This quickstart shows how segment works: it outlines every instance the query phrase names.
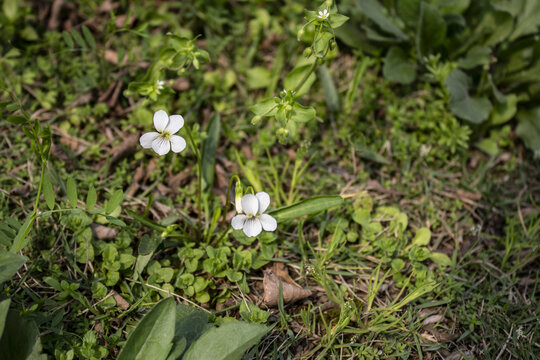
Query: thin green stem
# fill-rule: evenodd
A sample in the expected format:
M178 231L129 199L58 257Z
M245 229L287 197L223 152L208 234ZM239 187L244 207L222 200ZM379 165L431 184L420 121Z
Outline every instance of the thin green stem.
M293 91L294 93L298 92L307 80L317 67L318 65L318 61L319 60L315 59L311 66L309 70L297 85L296 87Z
M197 160L198 171L198 178L197 201L197 208L198 230L200 234L201 230L201 218L202 206L201 208L202 200L202 163L200 154L199 150L196 145L191 132L189 126L186 126L186 130L194 152L196 156Z

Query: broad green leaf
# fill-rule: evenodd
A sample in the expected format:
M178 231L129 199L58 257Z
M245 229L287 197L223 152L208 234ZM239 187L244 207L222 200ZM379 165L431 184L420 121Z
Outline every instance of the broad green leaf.
M338 205L342 205L344 200L341 196L333 195L327 196L317 196L303 200L295 204L277 209L268 213L275 217L278 221L298 218L307 215L312 215L329 209Z
M105 208L105 212L110 215L121 203L123 199L123 191L120 189L113 192Z
M94 207L97 201L97 195L95 187L91 184L88 191L86 201L86 209L88 210L92 210Z
M311 73L300 89L296 90L296 88L309 72L312 66L311 64L308 64L297 67L287 74L284 80L284 88L292 91L297 90L295 96L299 97L307 93L307 92L316 79L315 73Z
M280 102L278 98L276 97L272 97L263 100L260 102L254 105L250 106L250 110L254 113L259 116L270 116L274 115L277 111L277 106Z
M325 97L326 104L329 110L334 113L340 110L340 103L338 94L333 80L329 73L327 68L325 65L321 65L318 69L319 76Z
M488 47L478 45L473 47L468 51L466 56L458 60L458 66L464 69L471 69L478 66L483 65L489 64L492 50Z
M271 84L272 77L273 75L271 71L266 68L262 67L253 67L248 70L246 74L247 77L246 80L248 88L253 89L263 89L267 87Z
M470 80L465 73L457 69L454 69L445 80L445 84L451 95L449 105L451 111L458 117L475 124L481 123L487 119L491 111L492 107L491 102L486 98L474 98L470 97L468 92Z
M309 121L315 118L316 112L314 108L313 107L309 107L303 106L296 102L293 105L291 115L291 120L294 122L300 123L304 123ZM289 134L292 135L294 134Z
M87 44L93 49L95 49L95 45L96 46L94 38L91 32L87 26L83 25L82 28L82 32Z
M43 194L47 205L50 210L54 210L55 200L55 195L51 181L47 173L44 174L43 183Z
M0 302L0 340L2 337L2 335L5 327L6 321L11 299L9 298Z
M515 40L521 36L533 34L537 32L540 25L540 1L536 0L525 0L523 8L520 13L515 23L516 24L514 30L509 39L511 41Z
M41 344L37 344L39 331L34 321L26 317L21 317L14 311L9 311L7 315L4 330L0 340L0 346L2 359L22 359L22 360L34 358L42 358L35 353L39 350Z
M141 360L148 359L159 360L166 359L172 346L172 342L175 330L175 303L173 297L168 297L158 303L144 316L135 329L129 336L126 343L118 356L118 360Z
M333 29L336 29L342 26L345 22L349 20L349 18L348 17L341 14L336 13L334 14L330 14L328 20L330 24Z
M207 330L213 326L208 323L208 314L193 307L182 304L177 304L176 309L176 313L175 334L173 340L176 343L185 338L186 343L185 347L188 348Z
M173 345L168 355L167 360L174 360L181 359L181 355L183 354L187 347L187 341L185 338L181 338L178 340L173 340Z
M263 325L234 321L230 321L223 324L219 327L208 330L190 347L184 356L182 360L240 360L245 351L257 343L271 328Z
M78 197L76 184L73 178L72 177L68 177L66 187L67 196L71 207L76 208L77 206L77 197Z
M419 26L417 30L417 35L416 39L418 48L421 52L420 56L424 56L439 46L444 40L446 33L446 22L435 6L422 2L420 6L420 15Z
M450 266L452 265L452 261L446 254L438 252L432 252L430 255L430 259L437 264L441 266Z
M470 5L471 0L436 0L431 2L432 4L436 6L442 15L457 15L461 14L467 10Z
M401 48L397 47L391 47L388 52L384 60L383 73L384 77L390 81L405 84L410 84L416 79L416 64L412 62Z
M396 10L400 18L410 27L416 29L420 12L420 6L421 0L401 0L396 2Z
M431 232L429 228L423 227L418 229L412 241L412 244L415 245L423 246L428 244L431 238Z
M507 94L505 103L497 103L494 107L490 119L490 123L493 125L499 125L507 122L512 119L515 115L517 111L517 107L518 99L515 94Z
M5 16L10 22L14 22L16 20L17 16L17 11L19 7L19 0L4 0L2 5L2 9Z
M518 125L516 129L516 133L524 142L527 147L536 153L540 152L540 106L531 110L526 111L524 110L520 111L517 116L518 120Z
M496 156L498 155L500 151L496 141L490 138L485 138L481 140L475 145L475 146L482 151L491 156Z
M204 188L207 190L212 188L214 180L215 166L216 153L219 141L221 126L221 122L219 113L216 113L211 119L207 129L207 137L204 141L202 147L202 172L204 183L205 183Z
M382 30L387 33L392 34L396 38L402 41L408 41L408 36L404 32L389 19L384 12L384 9L380 3L376 0L359 0L358 4L362 12Z

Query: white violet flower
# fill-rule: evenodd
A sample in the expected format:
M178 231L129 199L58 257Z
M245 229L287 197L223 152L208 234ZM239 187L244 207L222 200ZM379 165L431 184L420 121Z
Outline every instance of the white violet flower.
M329 15L329 11L328 13L327 9L322 10L324 11L319 11L318 14L318 18L322 19L323 20L327 19Z
M157 80L157 87L156 85L157 90L161 90L165 88L164 87L165 81L163 80Z
M247 237L253 237L259 235L263 229L266 231L275 231L277 227L277 222L273 217L263 212L268 208L270 202L270 196L265 192L258 192L256 195L248 194L243 196L241 200L241 210L245 213L234 216L231 222L233 229L238 230L242 229Z
M153 117L154 126L157 132L150 132L143 134L140 138L140 143L143 148L151 148L159 155L165 155L171 150L176 153L183 151L186 146L186 141L181 136L175 135L184 125L184 118L180 115L171 115L170 118L165 110L158 110Z

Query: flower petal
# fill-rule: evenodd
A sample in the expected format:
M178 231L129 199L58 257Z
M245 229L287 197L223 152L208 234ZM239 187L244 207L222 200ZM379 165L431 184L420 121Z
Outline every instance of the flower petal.
M242 197L241 202L243 212L247 215L250 215L255 216L257 213L259 209L259 203L255 195L251 194L247 194Z
M172 135L170 140L172 152L178 153L182 151L186 148L186 143L185 139L180 136L174 135Z
M142 147L147 149L152 147L152 142L160 135L156 132L149 132L142 135L139 140Z
M262 230L262 226L260 220L257 218L248 218L245 222L244 221L243 230L246 236L251 237L252 237L256 236L260 234Z
M167 154L170 150L170 141L160 137L157 137L152 143L152 147L155 152L159 155L163 155Z
M271 216L267 214L262 214L259 219L262 225L262 228L266 231L275 231L277 227L277 221Z
M264 192L258 192L255 196L257 197L259 204L259 213L264 213L265 211L268 207L270 203L270 197L268 193Z
M153 119L153 121L155 129L159 132L163 132L167 126L169 122L169 118L167 114L168 113L163 110L159 110L154 114Z
M170 134L174 134L180 130L183 126L184 124L184 120L182 116L180 115L171 115L169 119L169 123L165 129L165 131L169 131Z
M240 214L233 217L231 223L232 228L236 230L242 229L244 226L245 221L247 217L245 216L247 215Z

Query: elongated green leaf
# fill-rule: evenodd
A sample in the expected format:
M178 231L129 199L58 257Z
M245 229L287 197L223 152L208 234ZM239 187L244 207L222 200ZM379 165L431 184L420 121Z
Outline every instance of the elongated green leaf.
M106 206L105 210L107 214L109 214L113 212L121 203L123 199L123 191L120 189L113 192Z
M535 33L537 32L540 25L540 16L537 15L540 13L540 1L536 0L524 0L524 7L521 12L516 22L516 25L510 39L512 41L522 36Z
M88 191L86 201L86 209L88 210L92 210L94 207L97 201L97 194L94 186L91 184Z
M426 55L429 52L434 49L442 43L445 37L447 27L444 19L435 6L422 2L421 1L420 10L420 20L419 27L417 31L417 46L420 51L422 56Z
M423 227L416 231L415 237L413 238L412 243L414 245L423 246L428 244L431 238L431 232L429 228Z
M15 253L18 252L24 248L26 244L29 240L27 236L34 221L35 221L35 217L31 214L29 214L26 219L23 225L19 229L10 249L10 251Z
M77 187L75 182L73 178L70 176L67 180L66 187L67 196L70 204L70 206L74 208L77 207Z
M2 337L2 335L5 327L6 321L7 316L11 299L9 298L0 302L0 340Z
M63 39L67 46L71 49L75 48L74 47L74 43L72 38L68 32L64 31L63 30L62 35Z
M217 328L213 328L205 332L188 350L182 360L240 360L245 351L254 345L271 329L267 326L237 321L229 321Z
M50 210L53 210L55 203L55 195L51 181L48 175L45 172L43 180L43 194L47 205Z
M294 91L300 83L309 72L312 65L311 64L307 64L298 67L292 70L291 72L287 74L284 80L284 88L288 90ZM307 93L309 89L315 81L316 77L314 73L311 73L300 89L297 90L295 96L299 97Z
M275 97L271 97L263 100L260 102L254 105L250 106L250 110L254 113L259 116L270 116L274 115L277 111L277 106L279 102L279 99Z
M72 30L71 33L71 35L75 41L80 47L85 48L86 48L86 44L83 38L80 33L76 30Z
M384 13L384 9L377 0L359 0L358 4L363 14L364 14L371 20L376 23L379 28L385 32L391 34L396 38L402 41L406 41L408 39L407 35L388 18Z
M204 140L202 148L202 169L203 179L205 183L205 189L210 189L212 186L214 181L216 153L220 135L221 127L221 122L220 117L217 112L211 119L207 129L207 138Z
M118 360L139 360L150 359L157 360L166 359L172 346L172 341L175 329L175 303L173 298L169 297L161 301L152 308L143 318L139 323L134 331L130 334L126 343L118 356Z
M93 49L95 49L95 45L96 46L94 38L91 32L87 26L83 25L82 28L82 32L87 44Z
M326 103L330 111L335 113L335 112L339 111L340 107L340 102L338 94L333 80L328 71L327 66L322 65L318 69L319 76L325 97Z
M306 199L299 202L298 203L269 212L269 214L273 216L278 220L286 220L298 218L307 215L312 215L342 204L344 200L341 196L333 195L327 196L318 196Z
M527 111L520 111L517 116L519 122L516 131L517 135L521 137L525 144L528 148L535 152L540 152L540 107Z
M126 213L142 224L154 230L159 231L164 231L166 227L155 222L128 209L125 209Z
M450 266L452 265L452 261L446 254L438 252L434 252L430 254L430 259L437 264L444 267L446 266Z
M17 115L11 115L6 118L7 121L14 124L19 124L17 125L23 124L27 122L27 120L25 117Z
M308 122L315 118L316 112L314 108L312 107L308 107L301 105L297 102L295 102L292 109L291 116L291 122L295 122L302 123Z
M492 109L492 104L486 97L478 98L470 97L468 92L470 80L465 73L457 69L454 69L445 80L445 84L450 93L451 96L449 104L450 110L458 117L475 124L481 123L487 119Z

